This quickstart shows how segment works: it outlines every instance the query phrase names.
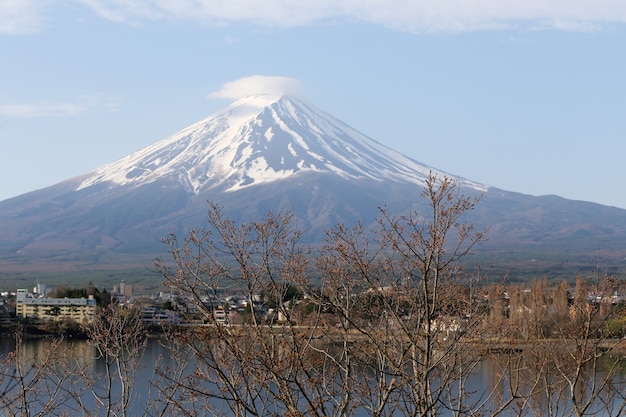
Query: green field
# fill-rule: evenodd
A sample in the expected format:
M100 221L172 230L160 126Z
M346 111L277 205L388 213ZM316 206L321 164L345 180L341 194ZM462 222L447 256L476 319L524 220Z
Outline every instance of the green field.
M133 286L133 291L135 295L151 294L162 289L161 285L162 281L160 274L152 272L145 268L125 270L107 270L61 272L41 273L0 274L0 290L5 291L9 290L12 291L18 288L32 289L38 283L45 284L50 287L66 286L69 287L83 287L91 283L100 290L106 290L110 292L114 285L118 284L122 281Z

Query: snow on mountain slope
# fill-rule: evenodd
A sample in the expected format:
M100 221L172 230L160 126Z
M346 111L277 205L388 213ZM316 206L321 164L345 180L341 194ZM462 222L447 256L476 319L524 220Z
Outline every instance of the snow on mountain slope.
M166 177L173 177L195 194L206 188L223 187L229 191L282 179L304 172L320 172L331 173L349 179L372 179L378 181L411 182L422 186L430 171L442 173L430 167L423 165L388 148L360 133L326 113L297 98L285 96L258 95L239 100L221 111L165 139L86 175L78 189L82 189L101 183L124 185L141 185ZM461 179L463 185L481 191L486 191L488 186Z

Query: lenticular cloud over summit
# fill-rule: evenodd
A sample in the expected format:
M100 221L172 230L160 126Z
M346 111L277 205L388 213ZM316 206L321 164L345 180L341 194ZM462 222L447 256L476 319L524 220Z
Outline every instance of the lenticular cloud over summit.
M247 77L224 84L221 89L208 95L211 98L228 99L237 100L245 97L262 94L275 96L290 95L297 95L301 88L301 82L294 78L279 76L269 76L256 75Z

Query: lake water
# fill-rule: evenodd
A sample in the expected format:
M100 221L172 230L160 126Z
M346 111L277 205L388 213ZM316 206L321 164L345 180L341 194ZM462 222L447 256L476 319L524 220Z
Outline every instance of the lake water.
M466 388L472 392L473 399L477 402L485 402L485 410L489 410L488 415L496 410L499 404L509 399L511 386L517 386L526 391L536 389L536 393L530 399L532 406L528 406L523 413L516 412L518 406L515 401L502 415L522 415L526 416L543 415L565 416L574 415L571 405L571 395L567 392L554 392L549 396L545 385L538 384L531 372L532 366L537 364L521 363L532 359L516 358L525 370L514 375L506 374L504 364L511 362L511 356L502 354L481 361L466 382ZM159 339L155 338L149 340L138 368L130 397L129 416L160 415L165 405L163 398L154 385L156 377L155 370L159 368L175 367L169 351L161 343ZM586 410L584 415L595 416L609 416L620 415L620 411L626 403L626 390L623 385L626 368L619 362L610 362L611 366L617 365L616 372L612 374L610 387ZM78 365L86 374L97 377L97 389L103 390L106 383L106 367L101 359L95 359L95 349L84 341L65 342L65 347L79 353ZM32 358L42 354L50 344L50 340L36 339L26 341L22 344L24 357ZM603 381L605 368L600 369L594 377L588 376L576 389L579 396L583 396L590 392L592 381ZM86 390L81 398L86 409L93 411L94 415L104 415L103 407L96 413L97 405L94 395ZM11 391L17 389L11 381L11 372L7 373L5 368L4 377L0 381L0 393L5 399ZM6 358L8 353L13 351L15 347L13 339L8 338L0 339L0 358ZM86 411L78 409L76 404L68 400L63 406L70 415L84 415ZM0 416L12 416L19 407L0 403ZM33 403L31 411L40 412L44 415L51 415L44 411L41 405ZM213 400L214 409L223 409L225 405ZM121 384L117 383L113 385L113 392L119 392ZM351 415L369 415L362 410ZM66 381L69 385L81 383L77 381ZM34 370L26 378L32 378ZM180 415L172 409L172 415Z

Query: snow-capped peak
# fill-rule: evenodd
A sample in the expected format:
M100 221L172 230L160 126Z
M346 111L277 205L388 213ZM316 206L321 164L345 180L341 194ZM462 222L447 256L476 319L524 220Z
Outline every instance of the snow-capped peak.
M229 191L282 179L304 172L325 172L353 179L365 178L382 181L412 182L421 185L433 169L388 148L360 133L335 118L297 98L264 94L244 98L203 120L163 140L110 164L106 165L87 175L78 188L82 189L99 183L126 185L138 185L173 176L195 193L205 188L224 187ZM487 190L487 186L463 180L464 185L482 191Z

